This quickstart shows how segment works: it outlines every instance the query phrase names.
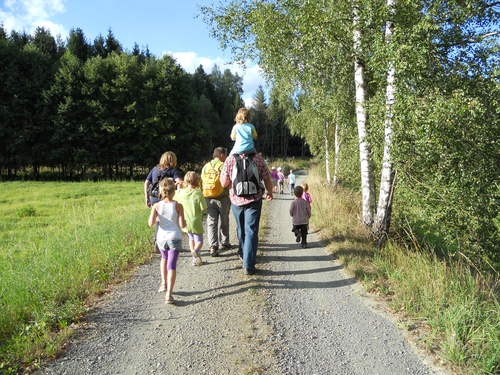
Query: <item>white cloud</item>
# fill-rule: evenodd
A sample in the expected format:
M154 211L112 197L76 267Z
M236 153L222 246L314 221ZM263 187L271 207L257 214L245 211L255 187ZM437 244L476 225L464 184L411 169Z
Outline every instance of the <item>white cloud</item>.
M244 100L245 106L248 109L252 108L253 106L254 108L254 104L255 100L251 97L249 97Z
M189 73L194 73L198 66L202 65L204 70L208 74L211 72L214 65L217 64L220 70L230 69L232 73L238 73L239 77L243 77L243 89L244 91L242 99L244 100L246 107L251 106L252 97L260 84L266 89L266 84L260 73L260 69L258 65L252 64L245 69L240 64L228 64L228 61L219 57L215 59L211 59L199 56L194 52L164 52L165 55L167 53L174 57L181 66Z
M0 10L0 16L5 28L8 33L14 30L19 31L26 30L29 32L35 31L36 27L41 26L50 29L52 35L55 36L60 33L65 36L69 33L62 25L55 24L49 21L50 17L54 16L55 14L62 13L66 11L64 4L67 0L5 0L4 4L7 11Z

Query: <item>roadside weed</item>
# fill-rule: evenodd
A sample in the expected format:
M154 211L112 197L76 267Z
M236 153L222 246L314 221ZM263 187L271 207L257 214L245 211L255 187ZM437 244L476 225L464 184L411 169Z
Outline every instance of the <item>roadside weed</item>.
M407 329L414 338L429 350L444 359L447 364L457 368L460 373L495 374L500 372L500 309L498 301L500 285L498 272L493 269L489 272L481 271L465 256L459 260L451 257L447 258L422 245L407 231L408 238L398 241L390 240L379 251L363 227L359 218L361 198L359 192L347 187L332 187L324 183L320 168L312 169L307 178L310 193L313 198L312 222L336 258L353 274L364 283L369 291L384 297L400 317L400 324ZM412 327L426 327L418 330Z

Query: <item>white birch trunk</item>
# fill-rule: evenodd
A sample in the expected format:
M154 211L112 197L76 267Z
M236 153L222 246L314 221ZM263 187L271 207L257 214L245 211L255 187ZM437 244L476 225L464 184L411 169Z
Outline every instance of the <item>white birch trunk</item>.
M354 27L353 36L354 42L355 64L356 117L357 121L360 158L362 198L362 218L364 226L371 227L373 224L375 212L375 190L373 164L371 158L371 152L369 144L366 140L367 132L367 117L365 105L366 92L364 72L364 67L360 57L362 52L361 39L361 33L359 25L359 16L358 9L354 5L354 17L353 21Z
M374 227L376 235L380 237L383 233L388 231L390 223L392 193L394 176L393 167L391 156L392 116L392 106L395 102L395 68L393 62L389 61L387 77L386 98L385 140L384 145L384 151L381 178L376 220ZM394 33L394 24L391 19L386 22L386 32L385 30L386 43L391 43ZM396 0L387 0L387 5L391 17L395 14Z
M325 147L325 155L326 173L326 177L328 184L331 184L331 178L329 164L329 149L328 134L329 124L327 120L325 127L324 133Z
M339 118L338 109L337 112L337 116L335 126L335 168L333 180L333 186L337 186L337 177L338 165L340 146L340 142L338 137L339 123Z

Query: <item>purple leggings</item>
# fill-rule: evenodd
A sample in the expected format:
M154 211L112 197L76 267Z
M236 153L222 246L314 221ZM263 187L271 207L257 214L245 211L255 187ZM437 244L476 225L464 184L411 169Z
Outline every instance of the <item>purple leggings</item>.
M161 255L161 259L166 259L167 261L167 271L174 270L176 270L176 267L178 258L180 251L178 250L172 250L168 249L170 250L160 250Z
M166 250L159 249L161 255L161 259L166 259L167 263L167 271L176 270L177 261L179 256L181 245L182 247L182 240L167 240L165 244L162 247L164 246Z
M203 234L189 233L188 232L188 237L190 241L194 241L196 243L203 243Z

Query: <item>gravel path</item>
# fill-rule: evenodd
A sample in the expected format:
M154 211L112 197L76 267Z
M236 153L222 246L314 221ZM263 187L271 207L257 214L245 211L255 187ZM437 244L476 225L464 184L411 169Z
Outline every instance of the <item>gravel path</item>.
M291 232L291 219L288 212L292 197L286 194L275 196L275 200L263 205L269 219L265 228L265 240L261 241L256 276L244 276L235 249L222 252L218 258L209 258L206 244L202 251L203 267L192 267L189 252L180 253L176 285L174 289L175 305L164 305L164 293L157 293L159 281L159 256L138 268L130 281L114 287L80 325L78 334L59 358L41 368L37 374L241 374L252 373L279 374L399 374L449 374L445 370L435 368L429 358L417 353L382 307L369 298L361 297L362 287L346 274L321 243L317 234L310 230L308 249L302 249ZM234 220L231 224L231 242L237 244ZM298 183L305 177L298 175Z

